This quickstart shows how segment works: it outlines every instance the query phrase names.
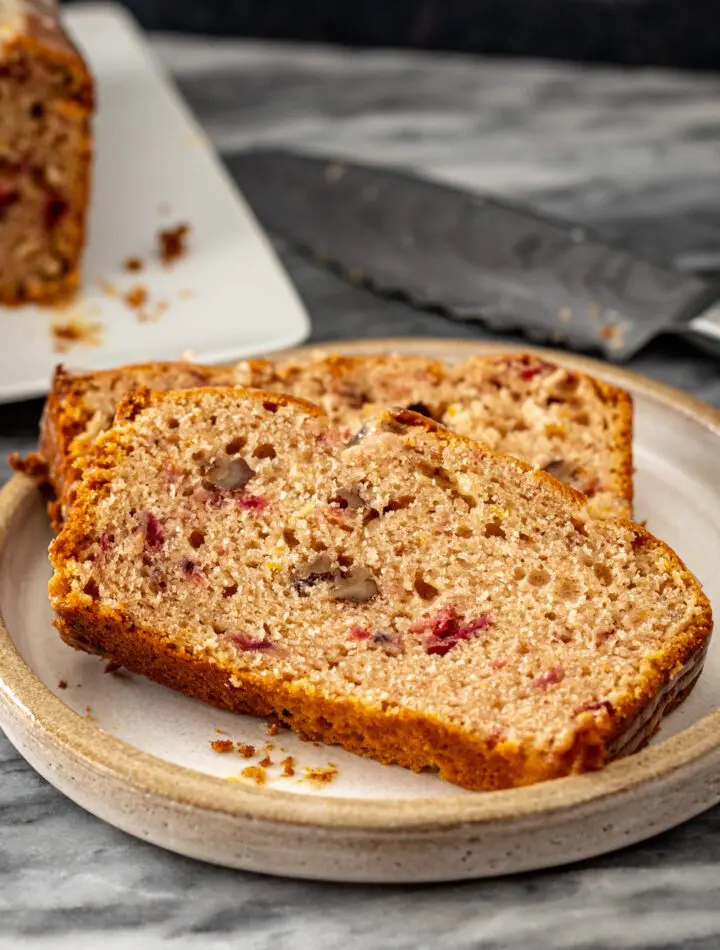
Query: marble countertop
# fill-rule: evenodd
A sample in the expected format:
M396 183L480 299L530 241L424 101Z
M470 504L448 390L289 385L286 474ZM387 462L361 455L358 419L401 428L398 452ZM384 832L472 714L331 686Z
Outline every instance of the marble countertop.
M284 144L374 161L412 165L440 178L529 200L542 209L573 218L679 266L720 267L720 78L417 54L338 52L235 42L158 38L155 46L231 167L233 154L255 144ZM500 880L425 887L381 887L320 884L277 879L214 868L161 851L109 827L79 809L37 775L0 736L0 947L149 948L160 946L211 948L235 945L252 950L335 950L339 947L398 950L497 948L654 948L714 948L720 945L720 807L643 845L568 868ZM313 339L421 334L478 338L491 336L480 328L375 298L326 274L279 245L280 252L312 315ZM633 368L720 405L720 363L675 340L656 343L632 362ZM0 455L33 445L41 406L36 401L0 408Z

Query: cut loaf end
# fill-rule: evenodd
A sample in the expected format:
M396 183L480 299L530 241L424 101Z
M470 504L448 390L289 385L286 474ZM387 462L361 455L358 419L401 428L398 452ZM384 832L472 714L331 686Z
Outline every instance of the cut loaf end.
M712 625L710 607L699 585L671 550L635 524L590 519L582 497L547 474L458 436L411 411L386 412L374 418L349 443L316 407L282 395L233 389L200 389L169 393L140 392L124 401L113 428L100 437L65 526L52 546L51 598L62 637L76 647L108 656L129 669L219 707L260 715L275 714L298 733L415 770L435 768L449 781L474 789L506 788L592 769L645 743L667 711L687 693L699 674Z

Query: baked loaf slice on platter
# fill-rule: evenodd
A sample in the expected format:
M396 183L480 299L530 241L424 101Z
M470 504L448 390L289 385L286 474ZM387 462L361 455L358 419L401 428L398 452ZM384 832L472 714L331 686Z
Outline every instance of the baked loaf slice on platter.
M83 461L97 436L111 425L117 402L139 385L165 390L207 385L242 385L288 392L320 404L347 437L373 414L387 407L411 408L459 432L542 468L588 495L595 517L632 516L632 404L626 392L593 378L550 363L526 352L498 357L474 357L455 367L423 356L353 357L319 355L307 362L255 360L230 368L197 366L187 363L157 363L74 375L60 368L55 375L42 422L40 455L13 463L48 484L55 496L50 503L50 515L58 530L72 498Z
M0 0L0 250L3 268L0 277L0 303L18 304L30 301L51 304L67 299L78 286L85 235L92 153L91 122L94 98L94 83L80 53L62 28L56 0Z
M64 527L51 546L51 601L63 639L189 695L235 712L277 716L299 734L410 769L437 768L444 778L473 790L512 787L592 769L644 745L663 716L689 692L700 672L712 625L710 606L698 583L670 549L636 524L590 518L583 497L544 472L482 446L408 410L385 412L371 419L350 443L316 406L287 396L233 388L204 388L166 393L139 391L122 402L113 428L99 437Z

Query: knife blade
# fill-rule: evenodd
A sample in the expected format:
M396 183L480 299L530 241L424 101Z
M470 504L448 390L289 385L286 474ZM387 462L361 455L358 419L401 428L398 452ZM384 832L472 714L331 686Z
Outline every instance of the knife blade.
M400 295L417 306L438 308L456 319L479 320L496 330L523 330L532 340L562 343L576 349L599 350L613 361L624 361L661 333L683 333L720 348L720 286L642 258L623 248L607 246L583 226L542 216L524 206L438 183L403 171L277 150L256 150L231 157L228 166L265 228L352 280L377 292Z

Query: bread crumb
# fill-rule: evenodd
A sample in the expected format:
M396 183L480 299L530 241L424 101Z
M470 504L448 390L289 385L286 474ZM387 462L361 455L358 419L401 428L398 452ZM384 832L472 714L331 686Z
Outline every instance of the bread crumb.
M210 745L214 752L221 754L233 752L234 748L234 744L232 740L227 739L211 740Z
M118 297L118 292L117 287L112 283L104 278L97 278L97 286L109 297Z
M158 232L157 236L159 244L159 255L162 262L166 266L171 264L175 261L184 256L187 251L187 240L190 230L190 226L186 223L181 223L171 227L162 229Z
M266 735L271 736L276 736L280 730L280 729L283 724L277 715L273 713L268 717L267 722L268 727Z
M178 298L182 300L189 299L195 297L195 291L191 288L183 288L178 293Z
M243 757L249 758L255 755L256 750L254 746L247 744L237 743L237 750Z
M89 322L80 318L70 319L67 323L52 325L51 330L54 352L65 353L75 344L79 345L96 346L101 343L102 324Z
M325 767L311 768L305 766L305 776L304 780L318 786L318 787L332 782L336 778L338 771L334 765L330 764Z
M130 272L137 272L143 270L144 267L144 263L140 257L127 257L123 263L124 269Z
M63 679L61 679L58 683L58 688L63 690L67 689L68 685L67 681Z
M224 731L218 727L215 727L215 733L219 735L228 735Z
M97 721L94 715L90 706L86 705L84 714L84 718L89 722L96 723Z
M242 777L253 780L258 785L262 785L266 783L267 777L265 768L259 765L254 766L249 766L242 770L241 775Z
M123 299L128 306L134 309L140 309L148 302L148 293L146 287L140 284L132 286L128 292L126 292Z
M285 777L291 777L295 775L295 761L293 756L288 756L280 763L283 767L282 776Z
M259 762L258 764L260 767L267 768L273 765L273 761L271 760L270 756L266 754Z

